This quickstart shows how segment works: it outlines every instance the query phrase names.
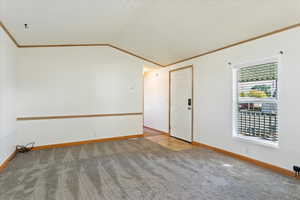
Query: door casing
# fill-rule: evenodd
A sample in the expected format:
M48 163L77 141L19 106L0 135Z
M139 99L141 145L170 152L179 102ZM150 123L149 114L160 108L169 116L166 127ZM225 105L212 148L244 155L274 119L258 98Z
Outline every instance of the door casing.
M190 65L186 66L174 69L169 71L169 121L169 133L171 137L171 134L171 101L171 73L174 72L181 70L188 69L186 68L191 68L192 72L192 107L191 128L192 126L191 135L191 142L193 142L194 138L194 104L195 106L194 101L194 69L193 65Z

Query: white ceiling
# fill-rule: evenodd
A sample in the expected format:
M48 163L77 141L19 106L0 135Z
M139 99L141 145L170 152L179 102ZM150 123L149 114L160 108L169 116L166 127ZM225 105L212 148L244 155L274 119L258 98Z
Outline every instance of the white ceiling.
M75 44L84 43L109 43L133 52L141 56L162 64L167 64L214 49L243 40L300 22L300 0L0 0L1 20L21 45L62 44L71 43ZM29 29L24 29L25 22L29 25Z

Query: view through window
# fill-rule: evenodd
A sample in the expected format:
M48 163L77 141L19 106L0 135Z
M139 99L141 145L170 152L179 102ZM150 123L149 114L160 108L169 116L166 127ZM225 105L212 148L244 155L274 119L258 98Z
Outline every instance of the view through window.
M236 88L237 88L235 96L236 100L235 116L236 124L235 122L237 135L238 135L276 142L278 141L278 61L268 62L246 66L242 66L236 70Z

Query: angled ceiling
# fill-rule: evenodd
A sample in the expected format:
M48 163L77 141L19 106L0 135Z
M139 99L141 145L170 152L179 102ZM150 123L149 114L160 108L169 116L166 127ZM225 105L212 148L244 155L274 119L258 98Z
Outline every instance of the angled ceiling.
M164 65L209 51L256 36L295 24L300 23L300 0L294 0L190 0L186 1L182 0L21 0L0 0L0 18L20 45L36 45L98 43L111 44L135 53L141 56ZM24 28L25 23L29 25L29 29Z

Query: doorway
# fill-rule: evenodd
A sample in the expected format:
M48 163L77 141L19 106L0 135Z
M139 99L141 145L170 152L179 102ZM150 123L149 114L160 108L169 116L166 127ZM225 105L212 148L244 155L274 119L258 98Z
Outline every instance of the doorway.
M192 142L193 138L193 65L172 70L170 70L169 75L169 118L169 131L170 135L174 137L188 142Z

